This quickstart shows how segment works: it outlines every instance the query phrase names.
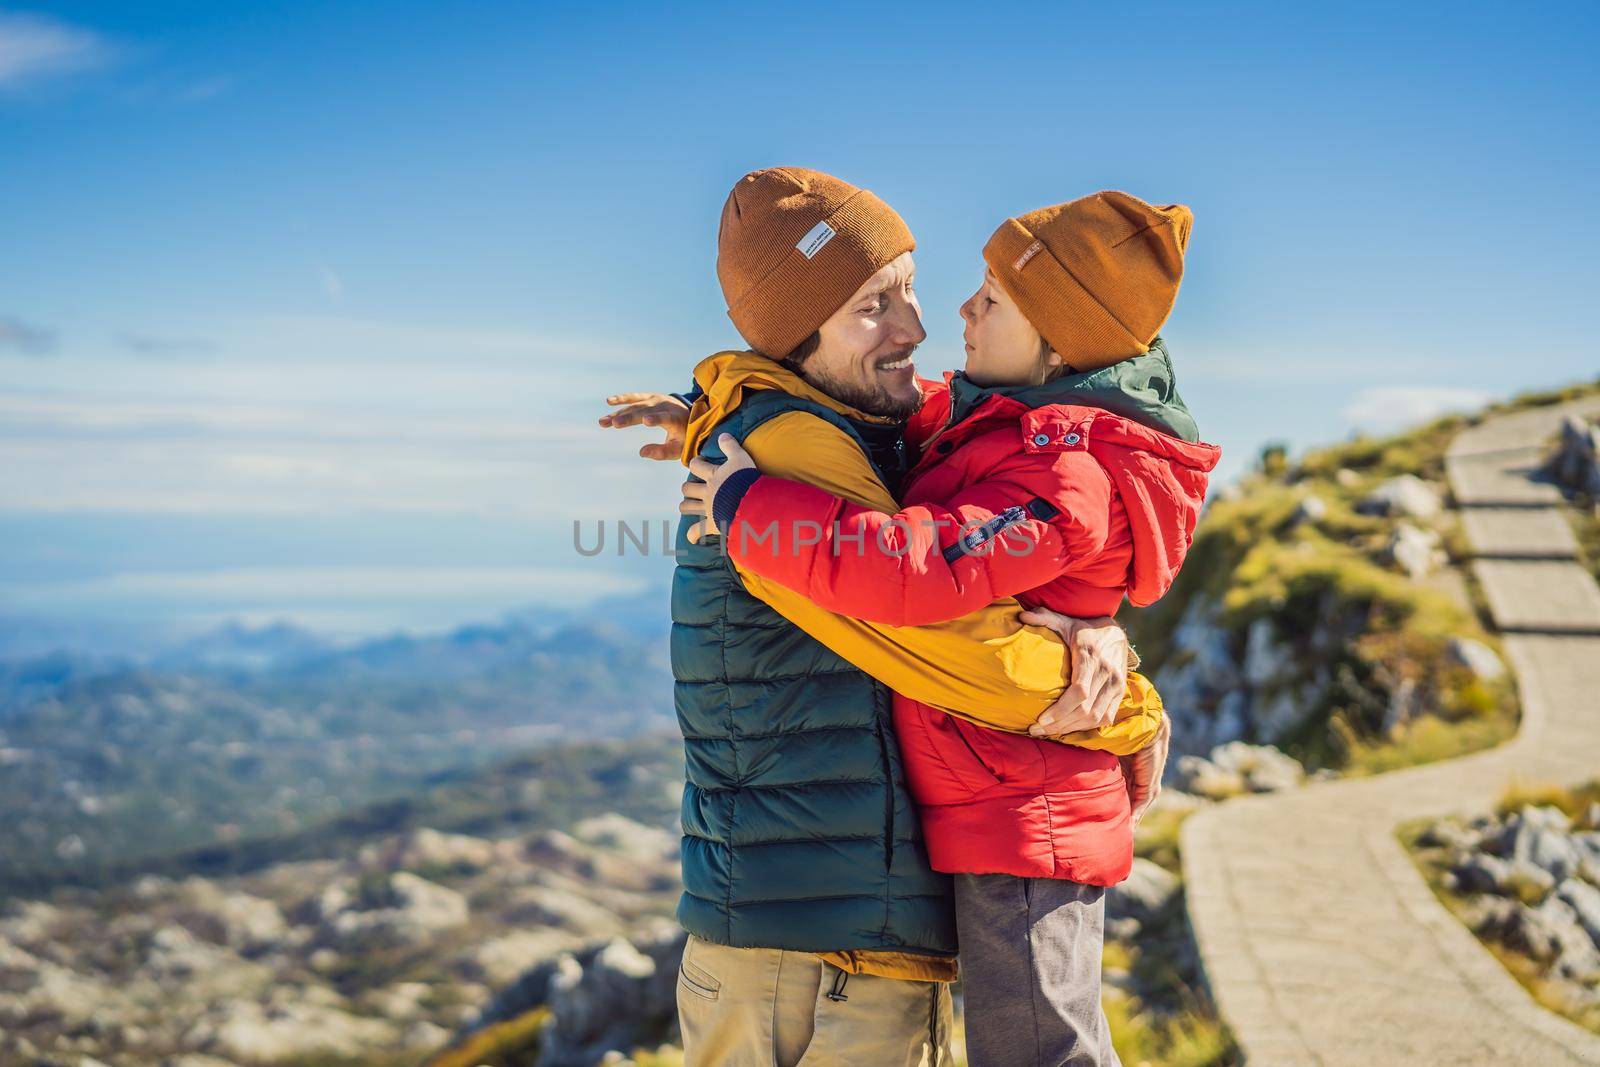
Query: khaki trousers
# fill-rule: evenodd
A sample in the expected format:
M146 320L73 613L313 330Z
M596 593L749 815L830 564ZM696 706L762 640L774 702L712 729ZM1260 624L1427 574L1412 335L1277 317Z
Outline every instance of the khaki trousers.
M949 1067L952 1005L949 984L900 980L868 975L850 975L808 953L720 946L690 935L684 951L676 992L687 1067Z

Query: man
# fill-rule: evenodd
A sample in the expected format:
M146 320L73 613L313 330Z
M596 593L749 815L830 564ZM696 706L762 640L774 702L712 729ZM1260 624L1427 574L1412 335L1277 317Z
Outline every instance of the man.
M684 521L673 591L673 661L687 760L680 920L690 933L679 982L680 1017L689 1064L933 1064L946 1062L955 943L947 880L928 868L890 729L888 689L1015 730L1024 730L1048 710L1061 726L1105 723L1114 714L1127 658L1118 630L1096 632L1098 654L1078 657L1083 676L1062 696L1065 650L1053 634L1026 623L1065 620L1027 615L1010 599L949 623L919 628L880 626L829 614L787 589L734 569L715 541L690 542ZM787 168L753 172L736 185L723 212L717 268L733 321L753 352L722 353L699 364L692 410L655 398L636 398L602 425L659 424L669 427L669 446L646 446L640 453L663 459L681 432L683 457L722 458L716 437L731 433L768 473L803 480L871 506L890 507L905 466L900 425L922 402L910 356L925 336L912 282L912 236L896 213L872 194L815 171ZM1087 713L1076 709L1088 692L1111 698Z

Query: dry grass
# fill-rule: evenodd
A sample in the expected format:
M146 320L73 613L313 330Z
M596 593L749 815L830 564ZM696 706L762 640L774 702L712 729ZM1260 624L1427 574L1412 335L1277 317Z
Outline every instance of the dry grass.
M537 1058L541 1034L552 1017L548 1007L538 1007L512 1019L486 1027L460 1043L436 1054L426 1062L425 1067L513 1067L534 1062Z
M1450 759L1505 743L1516 734L1517 716L1512 712L1485 718L1452 722L1430 716L1421 717L1398 729L1388 738L1378 741L1351 740L1343 771L1352 776L1370 775Z

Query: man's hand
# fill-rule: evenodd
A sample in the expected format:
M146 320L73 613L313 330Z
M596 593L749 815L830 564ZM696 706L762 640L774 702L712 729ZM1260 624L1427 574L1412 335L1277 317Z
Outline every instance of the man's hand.
M620 406L621 410L601 416L598 421L602 428L622 428L638 425L663 428L666 433L665 442L658 444L646 444L639 449L639 455L644 458L658 460L677 460L681 457L688 420L689 408L680 400L665 393L629 392L606 397L606 403L615 407Z
M690 461L689 468L692 477L682 485L683 498L679 509L681 514L702 516L687 532L687 540L696 545L703 536L719 534L712 513L712 505L718 490L728 477L739 470L756 468L756 464L732 435L724 433L718 436L718 443L727 458L721 464L699 457Z
M1072 673L1070 683L1059 699L1042 713L1029 732L1032 736L1043 737L1102 727L1113 723L1125 692L1129 667L1129 647L1125 631L1112 618L1074 619L1043 608L1022 611L1021 621L1027 624L1046 626L1059 634L1071 653Z
M1162 780L1170 746L1171 718L1164 714L1157 734L1145 747L1130 755L1119 758L1129 791L1132 810L1132 823L1135 829L1160 794Z

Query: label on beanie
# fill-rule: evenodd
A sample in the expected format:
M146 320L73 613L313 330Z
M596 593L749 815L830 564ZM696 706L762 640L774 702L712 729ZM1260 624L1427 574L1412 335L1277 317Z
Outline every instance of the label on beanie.
M796 248L810 261L822 248L827 243L836 236L836 231L824 220L818 223L797 243Z

